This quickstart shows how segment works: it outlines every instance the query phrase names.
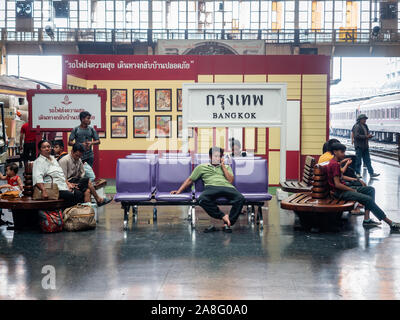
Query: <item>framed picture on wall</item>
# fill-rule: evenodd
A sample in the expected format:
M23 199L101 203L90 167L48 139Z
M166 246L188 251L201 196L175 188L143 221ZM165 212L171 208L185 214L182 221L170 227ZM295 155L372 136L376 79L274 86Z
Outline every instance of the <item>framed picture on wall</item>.
M134 116L133 119L133 126L134 138L149 138L150 136L150 117L148 116Z
M133 111L149 111L150 109L149 104L150 106L150 98L149 89L133 89Z
M114 112L123 112L127 111L127 90L125 89L111 89L111 111Z
M127 116L111 116L111 138L127 138Z
M172 89L155 89L155 97L156 107L156 111L172 111L172 105L171 101L172 95Z
M182 111L182 89L177 89L177 111Z
M169 114L168 116L155 116L155 126L156 132L155 134L156 138L169 138L171 137L172 123L172 118Z
M178 138L182 138L182 127L183 129L182 122L182 115L178 115L177 118L177 136ZM188 136L189 138L193 138L193 128L188 128Z

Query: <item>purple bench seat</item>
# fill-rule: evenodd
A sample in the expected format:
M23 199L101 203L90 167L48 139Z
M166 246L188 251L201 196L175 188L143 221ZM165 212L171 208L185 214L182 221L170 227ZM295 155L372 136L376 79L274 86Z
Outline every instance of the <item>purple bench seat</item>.
M185 157L171 158L168 157L164 158L160 158L158 162L157 170L156 189L155 199L158 201L191 201L193 196L191 191L189 188L182 193L178 195L171 195L170 192L178 189L191 173L191 168L192 166L190 157Z
M151 178L152 188L152 192L154 193L156 189L156 169L158 162L158 158L159 158L158 154L146 153L148 154L142 153L133 153L127 156L126 155L126 159L136 159L140 158L149 159L150 161L151 169L150 167L151 173Z
M124 211L124 229L127 228L129 210L132 205L135 216L138 206L153 206L153 219L157 220L157 205L184 205L189 206L188 218L191 220L193 228L195 223L195 212L194 208L201 193L204 189L203 181L199 179L195 182L193 191L189 188L179 195L171 195L170 192L179 188L182 183L192 173L192 162L190 156L178 156L176 154L159 158L157 155L131 155L124 159L119 159L117 163L117 193L114 199L122 204ZM247 206L252 208L252 219L254 219L254 207L258 205L258 213L257 218L263 226L262 207L265 201L269 201L272 197L268 192L268 176L267 161L261 158L249 157L228 159L228 163L232 160L232 169L235 177L234 186L245 196ZM208 155L195 155L195 166L209 162ZM218 198L217 205L229 205L231 200L224 198Z
M136 159L118 159L117 164L117 170L116 193L114 200L119 202L124 201L146 201L150 200L152 196L151 183L151 168L149 159L141 158Z

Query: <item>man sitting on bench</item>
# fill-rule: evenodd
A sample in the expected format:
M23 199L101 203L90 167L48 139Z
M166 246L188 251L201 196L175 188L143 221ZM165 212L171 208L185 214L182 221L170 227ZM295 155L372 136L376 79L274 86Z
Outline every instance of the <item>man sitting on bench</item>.
M356 181L357 179L342 175L340 168L340 163L345 157L346 146L339 143L335 143L330 147L334 156L327 166L327 174L330 190L334 197L342 200L359 202L365 206L365 215L363 223L363 227L375 227L381 224L381 222L375 221L369 217L370 210L380 220L385 221L390 227L392 231L400 231L400 223L392 222L378 206L375 202L375 189L370 186L347 186L344 181Z
M85 194L85 199L83 200L87 203L90 202L90 194L94 196L98 207L105 205L112 201L112 199L106 198L101 198L97 193L92 183L88 178L84 177L85 173L83 164L81 158L85 151L83 145L79 143L75 143L72 148L71 152L58 161L68 182L72 184L72 186ZM86 189L90 189L90 193L85 193Z
M179 189L171 192L171 194L179 194L189 187L193 182L200 178L203 180L205 187L199 198L199 205L212 217L216 219L222 219L224 222L224 226L223 231L230 233L232 232L231 226L234 225L240 213L245 200L244 196L232 185L234 178L232 170L230 166L224 164L223 154L224 150L218 147L212 147L209 151L210 163L201 164L196 167L191 174L180 187ZM216 200L222 197L227 198L232 205L229 216L221 211L217 205ZM208 232L217 231L216 226L211 225L203 232Z

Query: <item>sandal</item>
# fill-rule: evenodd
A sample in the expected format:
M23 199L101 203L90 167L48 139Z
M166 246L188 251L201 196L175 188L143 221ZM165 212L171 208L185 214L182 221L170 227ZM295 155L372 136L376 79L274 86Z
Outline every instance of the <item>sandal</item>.
M216 227L212 225L210 225L210 226L206 228L203 232L206 233L218 231Z
M104 201L100 203L96 206L100 207L105 205L109 203L114 199L110 198L112 199L106 197L102 200Z

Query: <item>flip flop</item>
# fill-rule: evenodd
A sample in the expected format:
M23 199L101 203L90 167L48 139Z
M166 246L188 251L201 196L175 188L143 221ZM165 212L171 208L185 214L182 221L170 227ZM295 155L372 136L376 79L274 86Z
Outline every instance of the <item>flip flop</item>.
M105 205L109 203L114 199L110 198L112 199L106 197L102 200L104 201L100 203L96 206L100 207Z

